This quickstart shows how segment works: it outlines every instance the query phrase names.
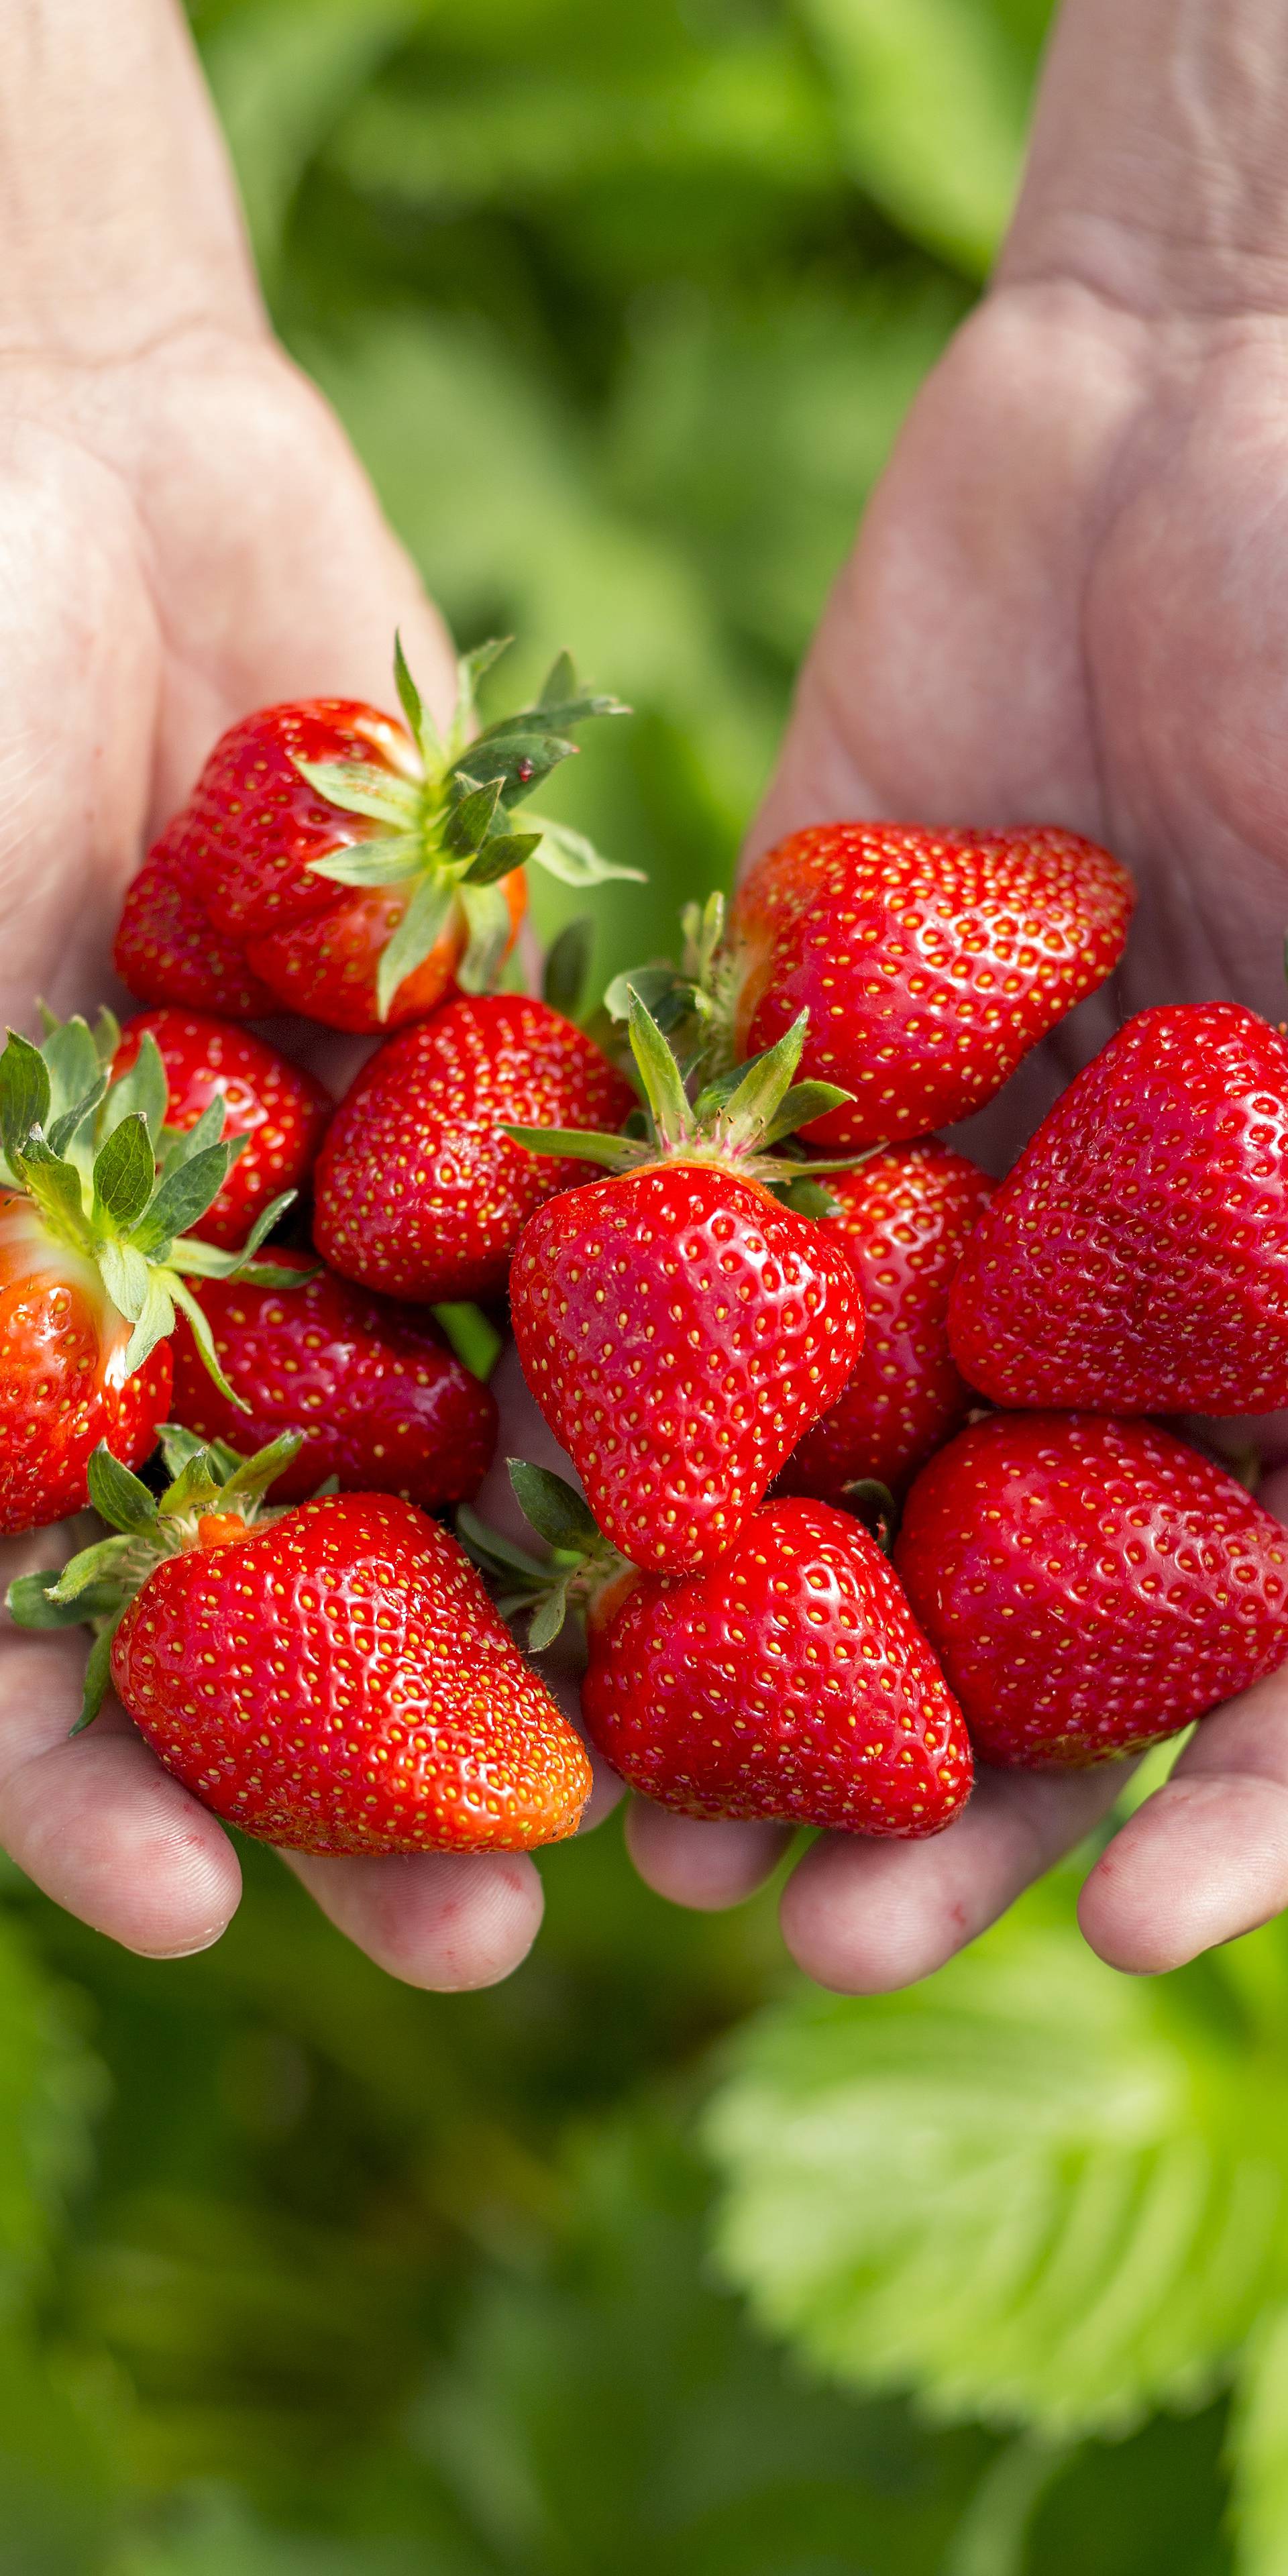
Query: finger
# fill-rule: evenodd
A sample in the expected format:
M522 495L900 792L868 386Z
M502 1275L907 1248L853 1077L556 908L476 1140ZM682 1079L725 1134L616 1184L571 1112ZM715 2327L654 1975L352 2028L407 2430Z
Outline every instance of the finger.
M626 1820L626 1841L633 1863L645 1883L670 1902L697 1910L720 1910L746 1901L771 1875L791 1839L791 1828L774 1824L709 1821L676 1814L638 1795L632 1800Z
M1129 1818L1094 1868L1081 1893L1080 1922L1087 1941L1109 1964L1131 1973L1162 1973L1261 1924L1288 1906L1288 1673L1280 1672L1202 1721L1166 1783Z
M447 1992L472 1990L500 1982L522 1964L540 1928L544 1902L541 1878L531 1858L521 1853L466 1855L435 1852L404 1857L334 1858L283 1854L328 1918L387 1972L412 1986Z
M1114 1763L1084 1772L1060 1775L981 1770L965 1813L942 1834L922 1842L882 1841L829 1834L811 1847L786 1885L780 1911L784 1939L796 1963L819 1984L844 1994L891 1992L931 1973L990 1925L1027 1886L1082 1837L1111 1804L1125 1782L1124 1765Z
M0 1846L52 1900L126 1948L157 1958L187 1955L216 1941L238 1906L241 1884L237 1858L219 1823L160 1765L117 1705L110 1701L92 1730L72 1740L69 1734L79 1708L85 1653L78 1637L23 1636L10 1632L0 1648Z

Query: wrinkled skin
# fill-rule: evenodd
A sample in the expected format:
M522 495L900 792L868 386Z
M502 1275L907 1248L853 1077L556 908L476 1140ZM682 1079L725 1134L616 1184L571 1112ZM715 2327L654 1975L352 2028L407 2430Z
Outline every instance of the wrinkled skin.
M1107 841L1140 872L1144 900L1116 997L1094 1004L966 1144L1002 1163L1064 1076L1109 1031L1116 1006L1227 995L1280 1016L1279 954L1288 890L1282 705L1288 681L1288 213L1275 116L1277 14L1268 1L1070 0L1049 69L1032 173L997 285L920 398L822 627L756 841L844 812L997 822L1047 818ZM21 17L0 109L17 213L0 295L0 609L6 688L0 703L0 841L7 1011L24 1018L37 989L63 1008L98 994L121 885L222 728L254 704L320 691L384 700L393 624L439 713L447 686L447 647L332 420L266 340L205 107L165 0L102 14L91 0L42 0L65 41L41 50ZM215 1940L238 1900L237 1862L218 1825L159 1766L119 1713L69 1745L81 1654L75 1639L3 1637L0 1843L60 1901L137 1950L176 1955ZM1133 1817L1087 1880L1083 1926L1100 1954L1131 1970L1162 1969L1265 1918L1288 1901L1288 1693L1273 1679L1206 1722L1170 1784ZM932 1844L876 1846L828 1836L811 1846L783 1898L784 1931L800 1964L829 1985L871 1991L921 1975L978 1931L1106 1810L1121 1780L1112 1770L1065 1779L986 1777L962 1820ZM427 1986L476 1986L517 1965L537 1929L541 1887L531 1860L518 1856L297 1863L331 1917L394 1973ZM700 1822L636 1806L631 1845L650 1883L682 1903L713 1907L745 1897L779 1856L777 1828ZM516 1416L500 1447L551 1460L550 1443ZM77 114L49 93L58 62L76 64ZM49 1559L39 1540L11 1551L10 1571ZM1288 1477L1270 1474L1263 1498L1283 1503ZM78 188L46 187L76 161Z

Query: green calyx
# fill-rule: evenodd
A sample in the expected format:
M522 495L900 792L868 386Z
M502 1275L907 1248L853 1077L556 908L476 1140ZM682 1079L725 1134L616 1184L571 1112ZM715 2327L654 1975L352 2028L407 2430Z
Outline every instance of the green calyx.
M94 1631L77 1734L97 1716L110 1681L111 1642L124 1612L160 1561L200 1546L199 1523L206 1514L234 1513L250 1527L280 1518L284 1507L269 1510L263 1501L268 1489L299 1452L301 1434L285 1434L247 1460L223 1442L204 1443L189 1430L167 1424L160 1432L162 1453L171 1481L159 1499L100 1442L88 1463L89 1500L112 1534L79 1551L64 1567L21 1576L9 1586L5 1601L15 1624L28 1629L55 1630L86 1624Z
M507 647L492 641L459 660L455 710L444 740L424 704L396 638L394 672L400 703L421 764L419 777L406 777L373 762L295 763L325 801L380 828L343 849L310 863L314 872L338 884L357 888L396 887L407 891L407 907L380 960L376 990L380 1017L386 1017L399 986L429 955L457 906L464 913L468 938L455 980L469 994L490 989L510 939L510 912L499 880L531 860L567 885L583 887L617 878L643 882L641 871L611 862L569 826L528 814L524 831L511 829L511 812L577 747L571 730L591 718L629 713L614 696L579 691L570 656L558 656L537 701L475 731L477 683Z
M818 1217L834 1213L834 1203L814 1175L850 1167L863 1157L812 1158L807 1165L798 1151L775 1152L793 1138L796 1131L852 1097L831 1083L794 1081L809 1021L805 1010L771 1050L710 1079L702 1063L688 1077L652 1012L634 988L629 991L629 1038L645 1102L621 1135L507 1125L502 1132L531 1151L593 1162L617 1174L673 1160L709 1163L763 1183L798 1213Z
M734 1067L733 1018L741 969L736 954L725 945L726 907L724 895L716 891L701 906L691 902L680 911L683 945L679 967L663 959L619 974L607 987L603 1002L610 1017L622 1023L629 1020L633 995L646 1006L692 1076L711 1081Z
M207 1319L185 1281L190 1277L251 1277L261 1286L299 1286L303 1273L253 1263L253 1255L296 1194L285 1192L263 1211L240 1252L224 1252L187 1234L216 1198L246 1138L223 1139L224 1107L215 1099L192 1129L167 1127L168 1086L160 1051L148 1032L130 1069L114 1081L110 1070L121 1032L111 1013L103 1011L93 1031L80 1016L59 1024L49 1014L40 1048L12 1031L0 1059L0 1188L18 1192L37 1212L43 1234L96 1271L108 1300L131 1326L124 1366L131 1375L175 1328L177 1308L186 1314L206 1367L224 1395L245 1410L220 1368Z
M563 1478L533 1463L512 1459L507 1462L512 1487L530 1525L546 1543L550 1553L541 1560L488 1527L468 1505L458 1507L455 1524L462 1545L492 1582L500 1614L508 1620L528 1617L528 1651L539 1652L561 1633L570 1610L582 1612L604 1584L628 1568L628 1562L603 1536L583 1498Z

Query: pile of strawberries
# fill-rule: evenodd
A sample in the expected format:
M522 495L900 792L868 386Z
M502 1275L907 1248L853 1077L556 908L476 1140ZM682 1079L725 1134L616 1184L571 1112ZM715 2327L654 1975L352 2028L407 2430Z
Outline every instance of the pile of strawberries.
M928 1835L961 1811L976 1755L995 1765L1084 1764L1133 1750L1190 1722L1288 1657L1288 1537L1184 1419L1259 1415L1288 1402L1288 1052L1282 1034L1236 1006L1170 1006L1137 1014L1067 1090L999 1188L931 1132L976 1110L1123 954L1132 886L1112 856L1069 832L840 823L800 832L756 862L732 904L688 910L684 961L619 978L588 1032L573 1019L587 952L578 927L551 952L544 995L495 990L523 923L527 863L581 886L623 872L525 802L610 699L581 693L563 656L536 703L480 728L474 690L491 650L463 663L454 724L440 739L398 654L401 718L334 700L264 710L229 731L129 889L114 962L144 1011L10 1036L0 1070L0 1530L18 1534L93 1508L101 1525L63 1565L10 1586L20 1624L91 1627L84 1723L112 1685L162 1760L218 1814L280 1844L318 1852L523 1849L573 1832L591 1786L586 1751L535 1663L573 1605L586 1628L585 1727L634 1787L689 1815L781 1818L863 1834ZM498 1440L486 1370L509 1320L527 1384L581 1483L512 1461L532 1545L490 1529L471 1510ZM339 1105L284 1051L244 1025L282 1011L376 1041Z

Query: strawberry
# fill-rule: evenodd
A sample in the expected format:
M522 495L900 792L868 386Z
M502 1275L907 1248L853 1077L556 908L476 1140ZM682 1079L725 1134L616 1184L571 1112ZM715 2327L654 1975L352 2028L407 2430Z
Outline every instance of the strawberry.
M649 1136L640 1140L513 1127L516 1140L557 1156L571 1154L611 1166L614 1176L551 1198L523 1226L511 1272L512 1318L522 1371L552 1431L573 1458L596 1518L613 1544L639 1565L670 1572L697 1566L726 1549L803 1433L838 1396L863 1345L863 1307L849 1261L817 1223L774 1197L765 1183L817 1192L798 1163L764 1150L839 1097L831 1085L790 1086L804 1037L803 1021L766 1057L690 1105L676 1063L651 1015L633 998L630 1039L650 1106Z
M280 1441L248 1464L175 1433L166 1444L176 1479L159 1506L146 1487L100 1449L90 1471L95 1506L123 1535L96 1543L59 1574L31 1576L10 1587L9 1608L21 1625L51 1627L90 1617L99 1629L87 1677L85 1719L93 1716L110 1682L163 1764L225 1821L281 1846L313 1853L375 1854L526 1849L573 1833L591 1784L583 1745L509 1635L463 1551L438 1525L400 1497L364 1494L321 1498L284 1513L264 1512L257 1499L281 1469L294 1444Z
M369 1060L337 1111L317 1171L314 1238L325 1258L347 1276L404 1297L433 1302L499 1298L505 1293L509 1263L524 1222L538 1206L582 1177L578 1162L538 1157L506 1137L501 1124L619 1127L635 1105L635 1093L581 1030L545 1003L518 995L460 999L390 1041Z
M106 1013L95 1036L81 1019L51 1025L40 1050L12 1033L0 1061L0 1532L10 1534L59 1519L84 1507L89 1454L109 1433L132 1462L147 1456L170 1397L171 1367L167 1342L179 1307L194 1315L207 1364L219 1373L204 1320L187 1283L189 1276L229 1274L247 1256L195 1241L188 1232L226 1182L232 1150L220 1137L224 1110L217 1100L187 1133L165 1132L166 1082L155 1041L144 1036L131 1071L109 1085L109 1070L120 1032ZM267 1207L245 1250L250 1253L286 1202Z
M1082 1766L1138 1749L1180 1728L1275 1669L1288 1655L1288 1533L1225 1471L1155 1425L1077 1414L995 1415L967 1430L934 1457L911 1489L895 1549L895 1568L964 1712L978 1753L988 1763L1021 1767Z
M214 927L196 891L195 858L187 817L180 815L154 845L128 888L113 947L113 964L125 987L144 1002L171 1002L237 1020L266 1015L277 1007L275 995L251 972L240 944Z
M727 1553L701 1570L680 1575L641 1574L607 1545L584 1501L550 1471L513 1460L510 1473L521 1507L556 1554L543 1565L461 1513L462 1536L503 1587L509 1612L536 1606L530 1644L549 1643L570 1600L585 1608L589 1664L583 1688L584 1719L596 1744L633 1787L655 1801L695 1816L774 1819L871 1835L923 1836L941 1830L963 1807L972 1785L971 1749L962 1718L884 1554L854 1518L821 1501L777 1501L751 1511Z
M194 1126L216 1097L223 1105L225 1138L246 1137L221 1191L191 1230L201 1239L230 1250L240 1243L269 1200L307 1183L329 1117L331 1100L321 1083L264 1041L215 1018L171 1007L140 1014L126 1024L113 1063L113 1075L125 1073L136 1060L144 1036L150 1033L158 1047L168 1087L167 1128L184 1132Z
M1006 1405L1077 1406L1120 1412L1251 1413L1288 1404L1288 1045L1271 1027L1241 1006L1207 1004L1156 1008L1137 1014L1062 1095L998 1191L964 1257L950 1301L950 1337L957 1364L974 1385Z
M948 1292L967 1240L989 1198L993 1184L968 1159L929 1139L878 1154L851 1172L836 1173L828 1185L837 1213L821 1222L852 1265L865 1308L867 1336L858 1365L830 1411L808 1431L779 1477L779 1491L840 1500L855 1482L875 1480L897 1495L923 1461L961 1425L974 1399L952 1362L947 1339Z
M243 1415L214 1387L183 1319L174 1343L173 1418L208 1440L219 1439L258 1449L288 1431L302 1436L298 1457L275 1487L275 1500L299 1500L333 1476L344 1489L395 1492L427 1509L474 1496L491 1460L496 1438L497 1409L490 1391L465 1369L431 1319L354 1288L295 1252L276 1252L278 1267L299 1272L302 1283L289 1291L236 1280L204 1282L197 1291L225 1378L248 1409Z
M569 657L559 656L538 702L475 733L475 683L500 649L489 645L461 662L456 711L446 742L441 742L398 649L394 670L406 724L360 702L321 699L263 709L232 726L211 752L183 819L199 897L219 931L244 948L251 967L282 1003L337 1028L366 1033L426 1015L456 980L470 993L486 990L513 941L527 901L521 868L531 857L569 884L639 873L612 866L567 826L536 820L526 833L511 829L511 809L575 749L568 730L595 715L624 712L612 698L578 693Z

